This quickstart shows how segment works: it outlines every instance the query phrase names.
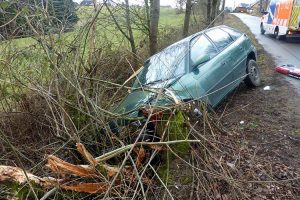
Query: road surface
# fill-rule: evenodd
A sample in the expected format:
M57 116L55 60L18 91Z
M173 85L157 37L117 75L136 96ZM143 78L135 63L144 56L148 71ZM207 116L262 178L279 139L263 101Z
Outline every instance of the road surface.
M291 64L297 65L300 66L300 43L293 42L281 41L277 40L270 35L261 35L260 32L260 19L259 17L251 16L246 14L238 13L233 14L238 17L249 27L251 31L255 36L258 41L264 48L264 49L274 57L276 65ZM300 80L295 79L287 76L285 76L288 81L294 86L299 95L300 95Z

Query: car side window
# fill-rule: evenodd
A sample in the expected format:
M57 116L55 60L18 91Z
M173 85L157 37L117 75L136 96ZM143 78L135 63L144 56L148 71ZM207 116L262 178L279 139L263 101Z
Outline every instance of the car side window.
M242 36L242 33L239 32L233 29L227 28L223 27L225 28L220 28L229 34L232 38L234 40L235 40Z
M191 65L193 65L202 57L206 55L210 57L211 58L215 56L218 52L214 45L203 35L201 35L193 39L192 40L190 44L191 51L190 49L190 55Z
M229 34L226 32L218 28L217 28L210 30L206 32L206 34L214 43L220 51L224 49L232 43L233 41Z

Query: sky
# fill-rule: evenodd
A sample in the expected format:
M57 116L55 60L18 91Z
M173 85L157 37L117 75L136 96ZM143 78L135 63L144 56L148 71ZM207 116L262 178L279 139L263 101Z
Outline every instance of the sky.
M234 7L240 3L252 3L256 1L257 0L226 0L226 6L229 7ZM169 5L173 7L176 7L176 0L160 0L161 5L166 6L164 5ZM143 0L129 0L129 2L143 2ZM72 0L79 3L83 0Z

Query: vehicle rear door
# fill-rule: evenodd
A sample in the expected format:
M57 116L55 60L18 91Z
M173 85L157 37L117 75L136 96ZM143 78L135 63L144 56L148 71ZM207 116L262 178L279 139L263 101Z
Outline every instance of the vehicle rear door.
M233 84L234 80L233 61L231 55L233 52L231 45L234 41L233 40L228 33L218 28L217 28L204 32L207 36L213 43L218 49L218 53L215 57L213 61L217 63L209 69L209 73L207 76L207 81L209 81L211 86L208 91L208 96L209 100L213 106L217 105L232 89L234 85Z
M230 55L230 59L229 63L232 67L234 79L234 83L232 84L236 85L240 83L245 77L246 71L247 49L246 51L247 46L245 43L245 35L233 29L225 27L220 28L229 34L234 41L234 43L230 45L230 49L229 47L228 52Z

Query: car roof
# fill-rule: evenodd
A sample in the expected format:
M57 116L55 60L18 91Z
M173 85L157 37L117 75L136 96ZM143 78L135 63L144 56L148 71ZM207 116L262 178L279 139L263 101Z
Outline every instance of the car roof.
M211 27L213 28L208 28L204 30L193 34L174 43L161 50L147 59L148 60L152 57L169 48L173 46L177 45L181 43L187 43L195 37L197 37L197 36L214 29L221 28L229 28L234 30L236 30L228 26L224 25L218 25L220 26Z
M207 32L211 30L212 30L220 28L227 28L235 30L235 29L232 28L228 26L224 25L218 25L220 26L216 26L214 27L208 28L200 32L194 33L196 34L191 35L186 38L182 39L185 40L190 40L199 35Z
M204 30L193 34L175 43L174 43L171 45L170 46L174 46L173 45L184 42L188 42L194 38L195 37L208 31L219 28L229 28L234 30L236 30L228 26L224 25L220 25L218 26L217 26L210 28ZM166 48L170 47L168 45L168 47L166 47Z

